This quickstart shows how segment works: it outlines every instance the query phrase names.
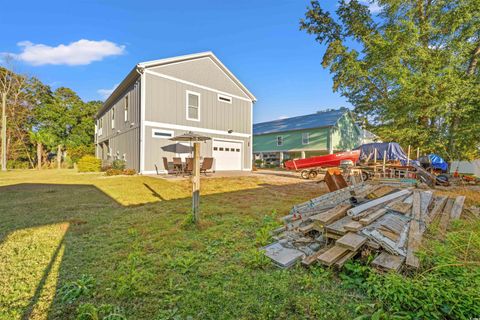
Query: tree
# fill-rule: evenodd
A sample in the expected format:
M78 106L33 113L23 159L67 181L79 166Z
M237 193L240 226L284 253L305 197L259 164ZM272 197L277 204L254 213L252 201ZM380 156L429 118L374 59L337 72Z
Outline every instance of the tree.
M371 129L385 139L397 141L404 145L410 144L419 147L426 152L436 152L451 160L455 158L471 159L480 156L480 124L477 119L480 114L480 75L478 61L480 57L480 0L420 0L414 1L378 0L382 12L373 17L367 6L356 0L341 0L334 15L322 9L319 1L313 0L300 24L300 28L315 36L317 42L327 46L321 64L333 74L333 90L338 91L352 103L359 118L367 121Z

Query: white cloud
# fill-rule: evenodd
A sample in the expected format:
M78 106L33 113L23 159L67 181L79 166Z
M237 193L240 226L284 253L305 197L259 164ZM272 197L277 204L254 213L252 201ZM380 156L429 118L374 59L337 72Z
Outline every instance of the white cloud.
M360 3L367 5L371 13L374 14L381 12L382 8L376 1L371 2L370 0L360 0Z
M111 89L101 89L97 90L97 93L101 96L103 100L105 100L111 95L118 85L119 84L115 84Z
M95 61L99 61L108 56L122 55L125 51L125 46L121 45L105 40L97 41L83 39L67 44L61 44L55 47L50 46L43 44L35 44L29 41L23 41L16 44L22 48L22 52L18 54L14 54L15 58L26 63L37 66L50 64L53 65L68 65L72 66L79 65L86 65Z
M282 115L278 117L277 120L280 120L289 118L289 117L285 115Z

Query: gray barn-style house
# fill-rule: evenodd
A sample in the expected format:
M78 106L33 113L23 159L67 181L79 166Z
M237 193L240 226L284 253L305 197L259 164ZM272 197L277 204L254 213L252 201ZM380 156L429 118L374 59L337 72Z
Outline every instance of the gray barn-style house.
M162 157L166 157L171 162L173 157L190 158L191 148L189 143L178 143L168 140L172 137L190 131L211 137L213 139L201 145L201 157L214 157L214 169L218 171L225 170L251 170L252 156L252 110L255 97L212 52L200 53L140 63L136 65L108 98L96 116L95 140L97 157L107 162L117 159L126 160L127 167L145 175L159 171L165 173Z

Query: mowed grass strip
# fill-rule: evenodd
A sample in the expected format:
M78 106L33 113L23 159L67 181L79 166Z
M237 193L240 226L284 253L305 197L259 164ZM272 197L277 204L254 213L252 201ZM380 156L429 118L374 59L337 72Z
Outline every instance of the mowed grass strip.
M91 304L94 309L107 305L114 306L129 319L163 319L192 317L198 319L344 319L356 316L356 306L369 300L350 289L344 289L331 272L322 268L281 270L274 268L258 251L258 231L269 222L287 213L294 204L305 201L324 192L324 187L291 179L277 180L259 176L203 179L202 184L201 212L203 221L199 229L190 225L187 218L191 208L189 180L173 181L142 176L126 177L106 177L100 174L81 174L68 170L45 170L41 171L17 171L0 174L0 271L0 319L20 319L27 316L33 319L74 319L78 314L78 307ZM67 295L65 288L82 287L81 279L94 278L93 290Z

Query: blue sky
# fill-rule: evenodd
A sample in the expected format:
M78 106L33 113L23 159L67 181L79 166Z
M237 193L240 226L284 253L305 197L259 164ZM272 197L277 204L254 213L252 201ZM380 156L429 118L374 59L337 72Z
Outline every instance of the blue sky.
M306 114L329 108L336 108L350 105L337 93L333 93L331 75L320 64L324 50L312 37L299 30L299 19L303 16L309 0L281 0L203 1L199 0L167 1L36 1L3 2L0 29L4 31L0 45L0 52L17 54L16 70L37 77L54 88L64 86L72 88L85 100L102 99L102 95L119 83L135 64L139 62L210 50L214 52L222 61L259 99L254 108L254 122L273 120L282 117ZM326 8L335 9L336 1L324 1Z

